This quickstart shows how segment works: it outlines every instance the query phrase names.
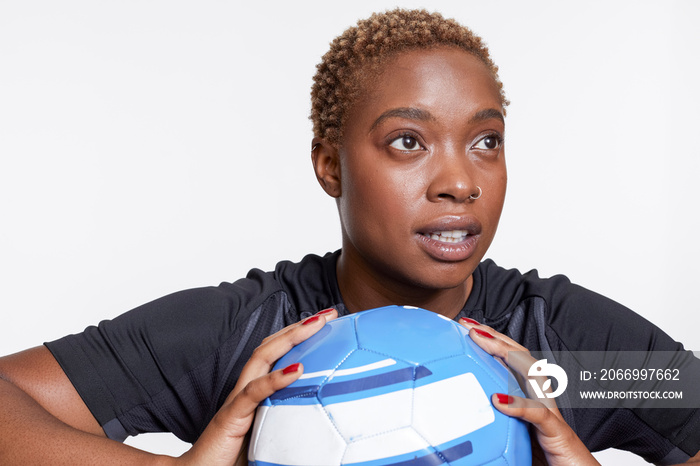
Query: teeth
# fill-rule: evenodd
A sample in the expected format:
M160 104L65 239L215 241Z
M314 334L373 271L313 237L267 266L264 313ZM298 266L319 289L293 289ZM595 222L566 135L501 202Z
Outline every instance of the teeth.
M463 241L467 237L468 233L466 230L452 230L450 231L446 231L427 233L425 236L438 241L450 243L455 243Z

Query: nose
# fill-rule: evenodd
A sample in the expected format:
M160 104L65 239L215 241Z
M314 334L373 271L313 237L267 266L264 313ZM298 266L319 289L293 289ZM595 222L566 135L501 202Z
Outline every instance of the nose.
M435 156L432 171L432 176L427 193L428 199L432 202L450 201L460 203L476 200L480 197L481 191L473 178L473 168L467 156L463 154L451 154L453 155Z

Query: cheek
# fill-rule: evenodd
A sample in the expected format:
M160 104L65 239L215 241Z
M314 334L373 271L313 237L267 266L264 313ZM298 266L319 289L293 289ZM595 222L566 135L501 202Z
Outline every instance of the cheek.
M346 163L343 167L341 182L341 195L338 202L341 219L345 230L354 241L358 241L362 237L366 236L376 229L377 219L380 215L380 208L382 204L382 200L378 198L381 193L377 191L378 180L376 172L369 167L354 166Z
M406 229L405 225L412 218L411 211L418 208L415 190L418 181L398 170L384 170L380 167L365 164L361 170L357 167L349 167L342 179L342 193L339 202L340 215L347 233L357 239L361 236L394 237L401 231Z
M487 211L485 213L495 228L500 218L505 199L507 184L507 175L504 167L504 169L492 173L488 180L488 191L485 190L484 195L484 206Z
M507 187L507 176L504 170L503 172L498 174L493 181L494 191L494 196L498 203L502 206L505 200L506 191Z

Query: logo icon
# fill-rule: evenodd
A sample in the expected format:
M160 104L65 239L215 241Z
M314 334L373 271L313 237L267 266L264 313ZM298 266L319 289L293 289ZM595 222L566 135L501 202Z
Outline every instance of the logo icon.
M565 371L559 366L555 364L549 364L546 359L540 359L533 364L528 371L528 377L554 377L558 383L557 389L553 392L547 392L551 386L551 378L549 378L543 383L542 388L533 378L527 379L538 398L555 398L561 395L566 389L568 382L568 377Z

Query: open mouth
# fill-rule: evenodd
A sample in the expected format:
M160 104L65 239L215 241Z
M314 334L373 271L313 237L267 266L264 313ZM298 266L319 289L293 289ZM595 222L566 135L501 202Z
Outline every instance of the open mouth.
M469 234L467 230L450 230L446 231L438 231L425 233L421 233L422 235L434 240L446 243L458 243L462 242L466 239Z

